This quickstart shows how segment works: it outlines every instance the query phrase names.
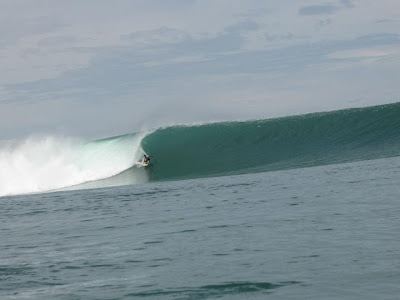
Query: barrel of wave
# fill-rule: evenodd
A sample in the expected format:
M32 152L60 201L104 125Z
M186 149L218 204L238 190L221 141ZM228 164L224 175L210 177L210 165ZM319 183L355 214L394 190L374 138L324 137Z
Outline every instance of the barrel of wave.
M141 158L143 151L140 145L145 133L135 133L87 143L75 138L57 137L51 136L30 138L17 143L2 145L0 149L0 196L50 191L114 176L134 166Z

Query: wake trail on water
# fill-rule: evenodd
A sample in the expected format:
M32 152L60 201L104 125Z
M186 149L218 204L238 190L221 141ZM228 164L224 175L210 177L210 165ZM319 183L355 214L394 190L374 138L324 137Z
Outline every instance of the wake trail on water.
M143 153L141 141L147 133L137 133L87 143L81 140L74 138L52 136L31 138L15 144L3 145L0 149L0 196L50 191L111 177L120 173L136 164L140 159Z

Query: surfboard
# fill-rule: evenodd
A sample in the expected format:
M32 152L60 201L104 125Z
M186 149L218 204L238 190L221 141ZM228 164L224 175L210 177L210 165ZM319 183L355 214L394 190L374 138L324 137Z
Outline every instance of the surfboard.
M142 165L142 166L147 167L149 164L149 162L144 162L143 160Z

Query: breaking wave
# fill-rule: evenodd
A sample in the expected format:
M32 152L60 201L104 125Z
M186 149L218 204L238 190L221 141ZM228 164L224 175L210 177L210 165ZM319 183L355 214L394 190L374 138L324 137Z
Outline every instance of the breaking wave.
M272 119L237 122L225 122L186 126L171 126L144 133L137 133L86 143L75 140L50 137L39 139L30 139L16 146L0 149L0 196L5 195L38 192L66 188L93 188L162 180L174 180L270 171L390 157L400 155L400 103L377 106L302 115ZM145 151L153 157L148 168L141 168L137 165Z
M135 165L142 155L141 142L145 133L127 135L86 143L77 139L69 138L52 137L30 138L15 145L3 146L0 152L0 196L47 191L68 187L113 176Z

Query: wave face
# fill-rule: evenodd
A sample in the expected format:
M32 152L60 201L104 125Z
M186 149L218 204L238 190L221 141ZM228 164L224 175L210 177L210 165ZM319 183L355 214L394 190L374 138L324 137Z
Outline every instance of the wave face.
M0 148L0 196L39 192L59 189L114 176L135 165L142 155L141 141L145 135L144 133L127 135L86 143L75 139L54 137L30 138L16 145ZM118 186L119 182L112 182L113 184ZM122 182L132 183L132 180ZM93 186L88 183L88 188ZM97 186L92 187L99 187L104 185Z
M183 179L245 173L268 171L321 165L396 156L400 155L400 103L386 105L303 115L273 119L242 122L229 122L190 126L175 126L159 129L145 137L142 142L143 149L149 154L153 156L151 170L151 180Z

